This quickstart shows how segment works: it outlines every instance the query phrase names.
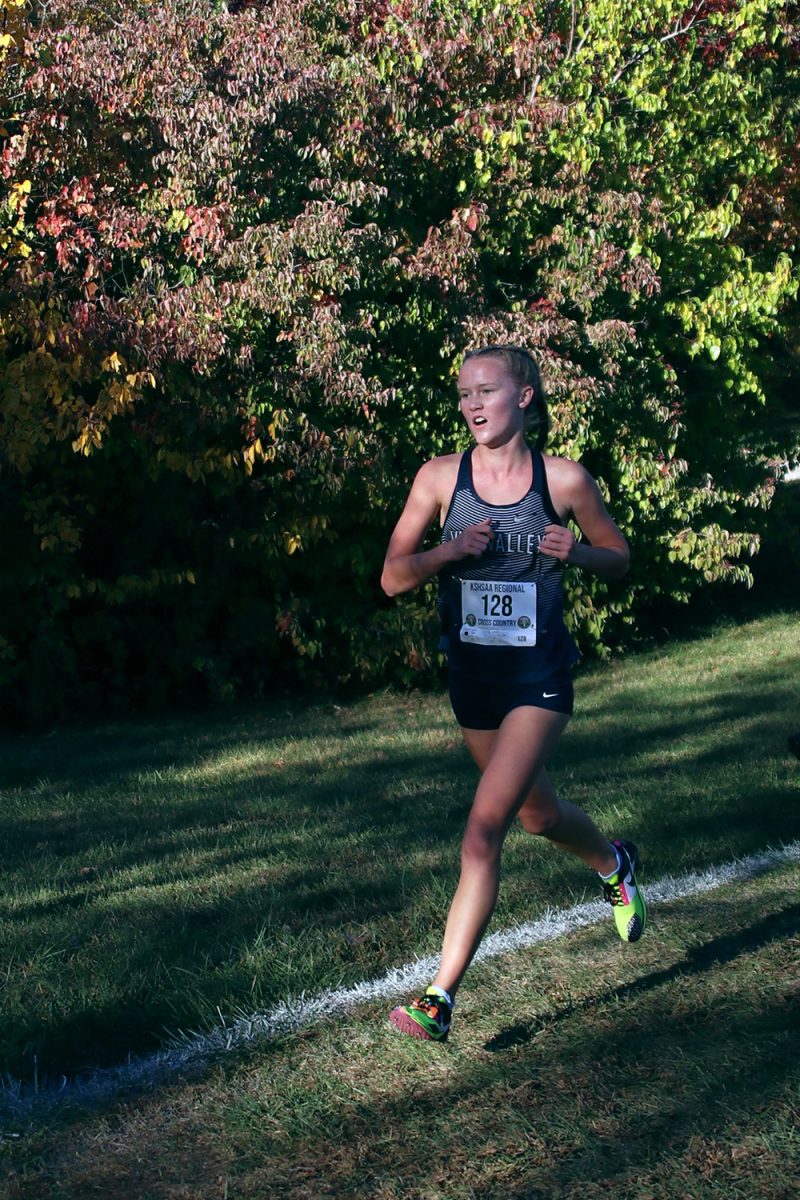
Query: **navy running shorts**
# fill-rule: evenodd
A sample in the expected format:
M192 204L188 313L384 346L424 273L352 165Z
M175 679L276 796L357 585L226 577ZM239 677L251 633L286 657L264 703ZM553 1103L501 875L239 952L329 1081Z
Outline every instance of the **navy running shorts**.
M538 682L485 683L451 672L449 676L450 701L458 724L465 729L493 730L498 728L507 714L516 707L531 706L569 715L573 712L573 682L570 674L563 674Z

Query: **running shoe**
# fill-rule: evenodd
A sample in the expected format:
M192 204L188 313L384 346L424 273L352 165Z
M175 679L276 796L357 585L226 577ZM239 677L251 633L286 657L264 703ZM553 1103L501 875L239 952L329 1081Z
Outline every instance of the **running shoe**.
M618 872L609 879L603 881L604 900L613 906L616 927L621 939L627 942L637 942L642 935L646 922L646 907L641 891L637 885L635 873L638 866L638 851L635 845L627 841L617 840L612 843L618 851L622 863Z
M424 995L414 1000L408 1005L396 1007L391 1013L389 1019L392 1024L402 1032L418 1039L446 1042L450 1028L452 1007L433 987L428 987Z

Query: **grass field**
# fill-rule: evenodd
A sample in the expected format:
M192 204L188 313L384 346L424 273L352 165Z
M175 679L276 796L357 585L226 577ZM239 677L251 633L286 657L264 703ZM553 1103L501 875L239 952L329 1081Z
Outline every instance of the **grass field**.
M52 1108L28 1106L64 1076L153 1050L178 1030L208 1030L233 1013L262 1010L287 996L354 984L439 947L443 911L455 883L459 840L475 779L443 697L385 694L347 705L322 704L63 731L1 745L2 818L10 850L0 913L5 984L0 1056L7 1086L1 1137L9 1197L338 1197L433 1198L594 1196L618 1186L634 1197L787 1196L796 1194L798 1090L798 866L788 865L744 884L653 908L651 930L639 947L625 947L603 925L475 967L462 991L449 1046L421 1048L385 1026L385 1006L367 1003L353 1014L94 1108L70 1100ZM581 675L577 715L551 765L559 787L609 831L637 838L651 879L722 862L800 837L800 765L786 750L786 734L800 726L800 646L794 614L732 624ZM507 845L495 930L597 895L596 883L581 865L514 830Z

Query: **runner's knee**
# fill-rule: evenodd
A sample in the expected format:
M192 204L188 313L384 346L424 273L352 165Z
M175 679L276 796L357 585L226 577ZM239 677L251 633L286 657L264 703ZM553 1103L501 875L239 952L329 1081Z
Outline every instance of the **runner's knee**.
M533 807L523 807L519 813L519 820L526 832L536 835L543 836L551 835L559 823L559 812L557 807L553 805L544 805Z
M506 830L505 823L490 819L472 816L469 820L463 837L461 854L462 861L479 862L489 862L498 856L501 850Z

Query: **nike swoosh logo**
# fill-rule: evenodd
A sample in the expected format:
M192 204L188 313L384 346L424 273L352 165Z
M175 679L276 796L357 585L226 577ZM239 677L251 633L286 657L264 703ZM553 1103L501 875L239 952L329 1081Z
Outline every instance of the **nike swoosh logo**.
M559 693L543 693L543 698L553 698L559 695L557 694Z

